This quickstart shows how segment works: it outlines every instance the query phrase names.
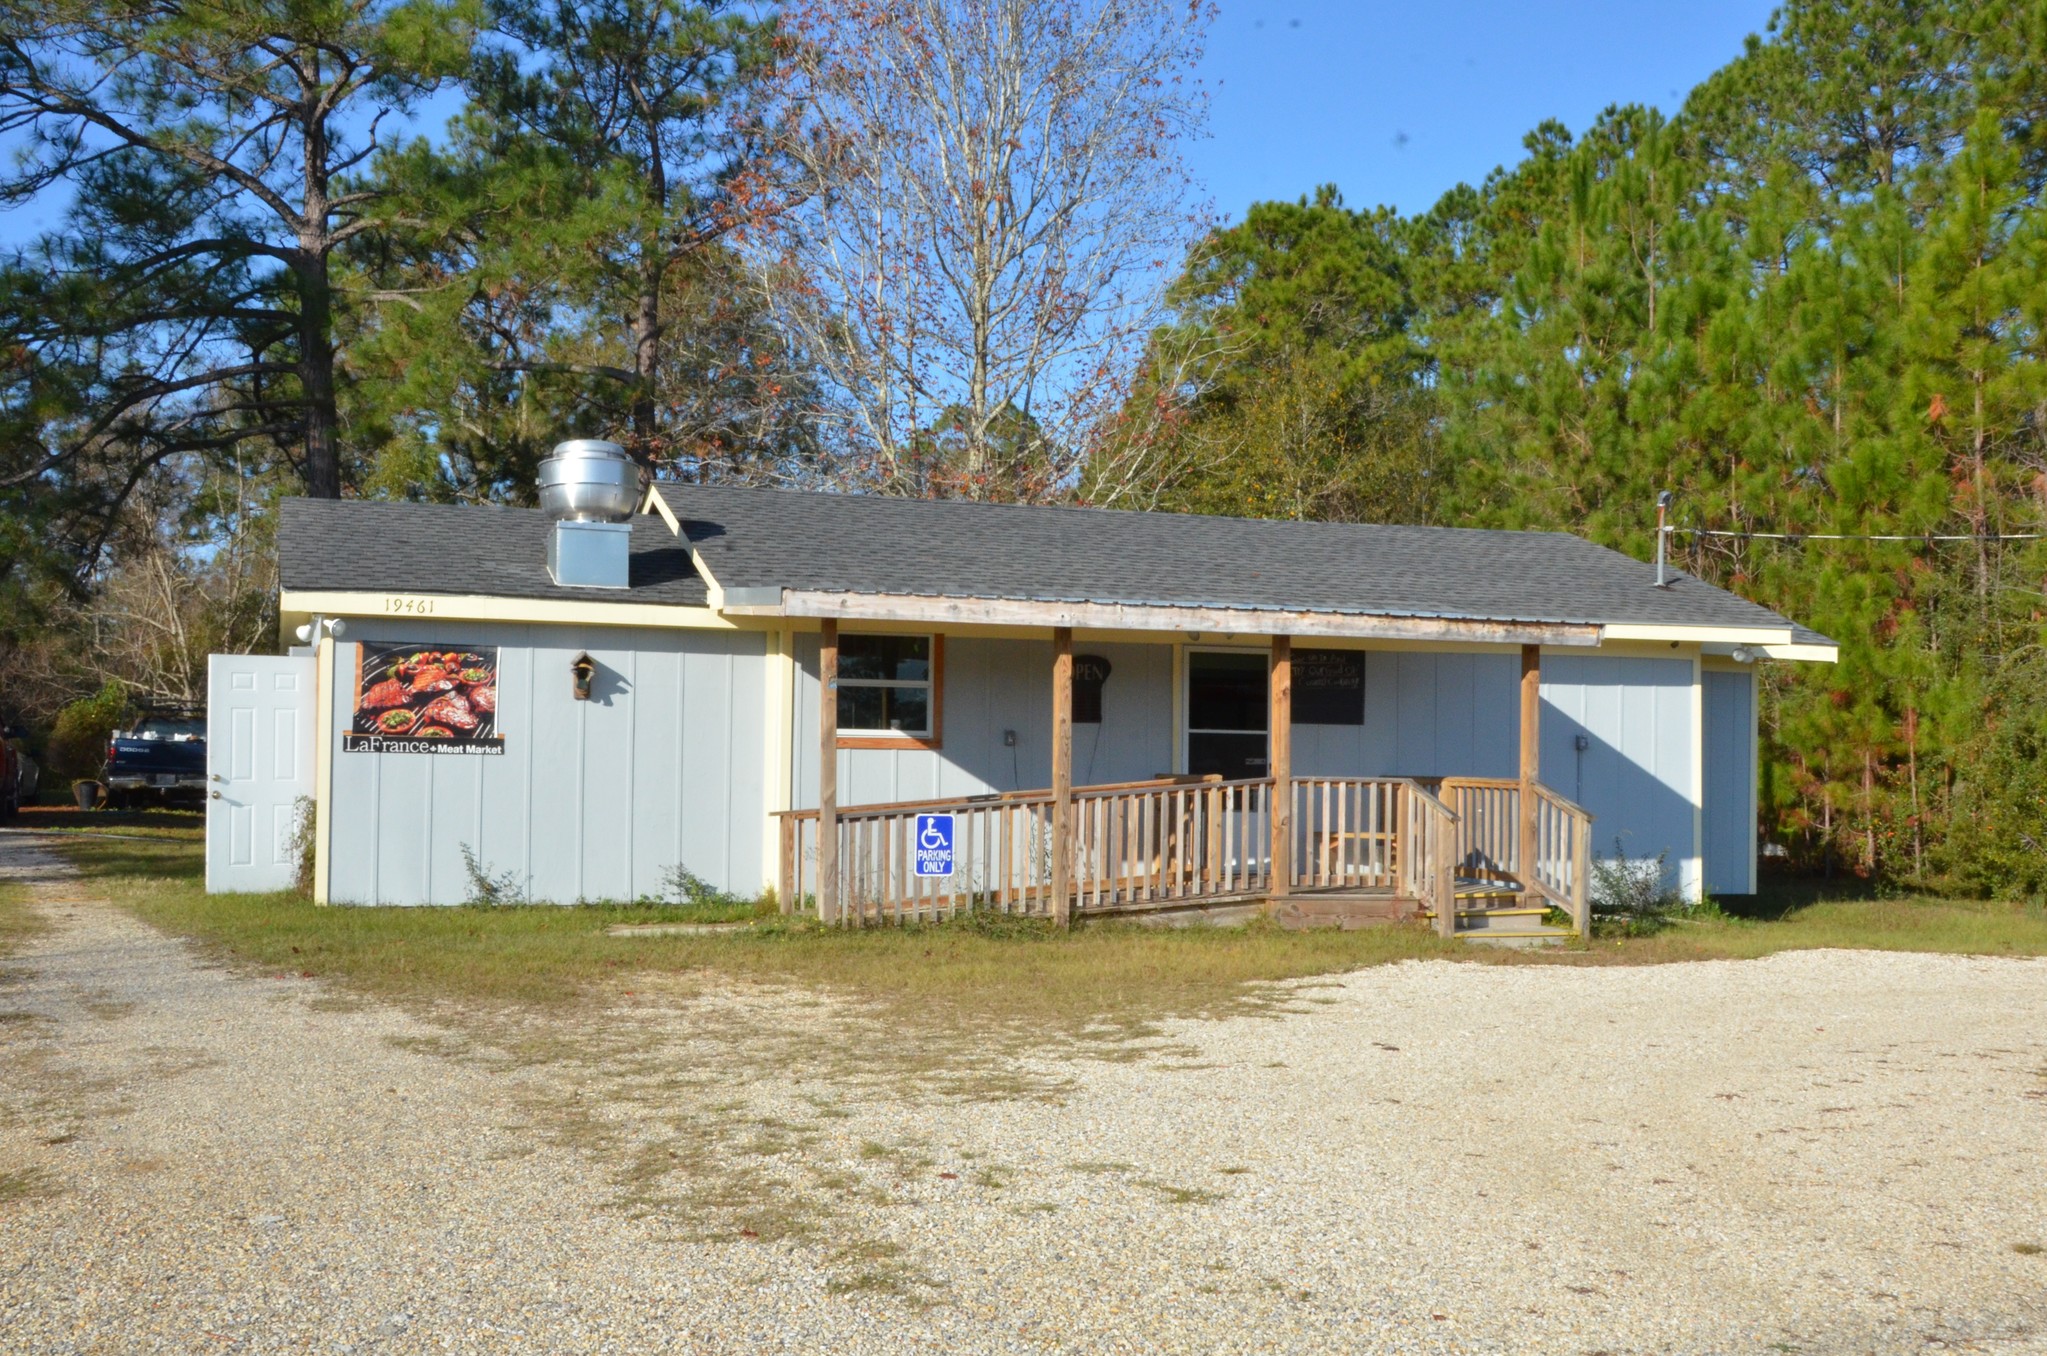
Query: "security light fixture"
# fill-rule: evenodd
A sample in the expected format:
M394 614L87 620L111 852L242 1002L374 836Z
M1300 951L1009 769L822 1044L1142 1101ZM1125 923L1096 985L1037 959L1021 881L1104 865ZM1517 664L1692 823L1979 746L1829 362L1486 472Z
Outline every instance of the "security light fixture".
M323 632L332 637L338 638L344 634L346 629L345 622L339 619L316 617L296 628L295 636L302 643L313 643L318 635Z

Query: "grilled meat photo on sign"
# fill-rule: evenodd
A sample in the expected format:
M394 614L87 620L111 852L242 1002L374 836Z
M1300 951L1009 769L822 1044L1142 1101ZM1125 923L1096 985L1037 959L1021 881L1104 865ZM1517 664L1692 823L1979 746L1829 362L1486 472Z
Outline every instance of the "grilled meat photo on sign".
M406 705L410 697L406 686L395 680L386 680L377 683L363 694L360 705L365 709L380 711Z
M366 751L433 752L435 745L448 745L450 751L501 751L502 741L495 728L498 656L495 649L454 649L415 644L385 645L371 642L361 645L355 716L344 747Z
M422 713L422 719L439 724L465 730L474 730L479 722L461 695L450 692L431 702Z

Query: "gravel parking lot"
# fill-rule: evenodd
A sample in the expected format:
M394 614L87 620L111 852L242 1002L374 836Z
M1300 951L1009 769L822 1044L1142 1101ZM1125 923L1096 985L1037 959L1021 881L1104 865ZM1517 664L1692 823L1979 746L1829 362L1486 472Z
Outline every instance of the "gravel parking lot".
M1294 986L1267 1014L1177 1025L1117 1058L1028 1049L919 1074L866 1069L858 1051L901 1039L812 994L640 995L633 1009L520 1023L425 1018L336 996L320 981L223 969L91 896L26 839L0 837L0 879L31 882L52 929L0 964L0 1349L10 1352L1274 1351L2047 1352L2047 962L1841 952L1642 968L1489 967L1412 962ZM839 1059L792 1058L798 1039Z

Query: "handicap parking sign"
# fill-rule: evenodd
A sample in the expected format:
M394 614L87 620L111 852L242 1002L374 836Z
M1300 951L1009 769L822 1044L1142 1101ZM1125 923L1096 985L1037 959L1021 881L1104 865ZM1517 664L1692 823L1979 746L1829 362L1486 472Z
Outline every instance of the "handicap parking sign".
M954 873L954 817L949 814L918 814L915 820L915 875L919 877L947 877Z

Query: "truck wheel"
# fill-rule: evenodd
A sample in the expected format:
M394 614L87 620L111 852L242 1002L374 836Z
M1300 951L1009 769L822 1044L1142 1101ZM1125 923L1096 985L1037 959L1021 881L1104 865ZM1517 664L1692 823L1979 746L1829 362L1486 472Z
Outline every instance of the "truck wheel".
M103 806L110 811L126 811L130 805L130 794L126 789L109 787L105 791L103 797Z

